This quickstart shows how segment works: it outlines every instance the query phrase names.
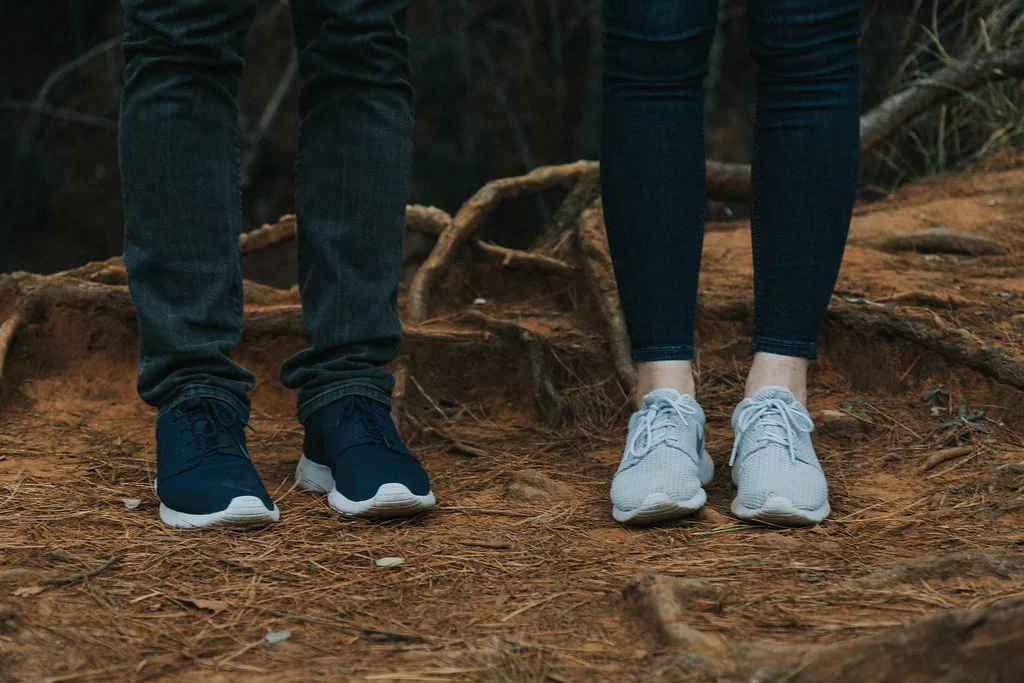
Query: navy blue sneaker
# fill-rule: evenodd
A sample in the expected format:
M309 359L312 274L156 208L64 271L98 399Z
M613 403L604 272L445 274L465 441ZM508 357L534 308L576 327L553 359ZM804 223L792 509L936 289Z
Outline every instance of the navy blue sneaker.
M427 473L400 439L386 405L360 396L347 396L318 410L305 420L304 453L297 468L296 480L300 488L330 493L327 498L331 507L344 515L374 518L408 517L430 509L436 504Z
M158 417L156 430L158 473L154 487L160 500L160 519L168 525L181 528L194 528L216 526L260 526L279 520L279 512L259 477L245 447L244 422L230 405L222 401L208 398L195 398L164 412Z

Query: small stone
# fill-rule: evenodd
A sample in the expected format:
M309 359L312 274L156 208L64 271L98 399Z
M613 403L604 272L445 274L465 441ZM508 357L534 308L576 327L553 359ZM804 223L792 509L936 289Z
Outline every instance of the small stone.
M834 410L820 410L812 414L812 418L815 424L815 431L826 436L840 439L855 440L861 439L870 428L870 424L851 414Z
M379 567L391 567L400 565L405 563L405 558L401 557L384 557L376 560L375 565Z
M129 510L135 510L142 504L140 499L125 498L121 498L122 503L123 503L125 508Z
M487 302L487 300L479 297L474 299L473 304L474 305L485 305Z
M515 473L506 488L506 494L511 498L525 502L546 502L558 498L568 497L572 492L572 488L566 484L556 481L549 476L537 470L527 469Z
M266 634L265 638L268 643L274 644L282 642L288 639L292 636L292 632L287 630L282 630L280 631L270 631Z

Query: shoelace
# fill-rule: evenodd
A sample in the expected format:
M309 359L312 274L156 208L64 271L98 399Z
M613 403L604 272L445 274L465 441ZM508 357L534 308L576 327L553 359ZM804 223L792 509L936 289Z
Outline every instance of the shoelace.
M667 441L671 436L671 418L674 413L682 420L684 425L689 425L688 417L695 417L699 414L696 408L680 401L675 401L662 397L658 402L646 408L641 418L641 422L627 446L627 452L630 464L637 462L655 447Z
M235 420L240 420L246 428L253 429L247 421L241 419L228 405L216 400L204 400L194 410L182 411L171 420L177 423L183 423L190 433L189 445L194 445L199 442L197 448L198 455L190 459L188 464L195 468L203 458L216 455L247 458L245 447L232 435L233 447L220 441L218 434L221 428L227 428L233 425Z
M337 419L336 427L341 428L346 421L353 419L358 419L369 436L390 449L398 452L388 435L387 425L390 421L390 416L386 416L386 410L383 404L358 397L347 402L344 409Z
M786 447L792 463L797 461L795 449L793 443L795 432L810 433L814 426L812 421L805 413L786 401L775 398L762 401L742 412L737 422L735 439L729 463L730 467L734 465L740 442L750 428L760 420L762 426L784 430L784 435L768 430L762 440Z

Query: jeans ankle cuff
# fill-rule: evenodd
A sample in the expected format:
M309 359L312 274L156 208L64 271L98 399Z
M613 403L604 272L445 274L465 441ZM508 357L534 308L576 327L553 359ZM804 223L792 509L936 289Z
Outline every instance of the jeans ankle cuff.
M357 382L347 382L326 387L311 397L301 402L298 407L298 420L304 423L309 416L316 411L347 396L360 396L377 401L391 408L391 396L379 387L363 381Z
M243 421L248 422L250 415L250 407L247 401L242 401L232 393L219 388L207 385L187 385L176 391L165 401L159 407L158 414L162 414L194 398L206 398L223 401L233 408Z
M694 357L694 347L691 345L672 345L668 346L657 346L635 347L631 349L631 357L634 362L649 362L683 360L692 360Z
M798 342L762 337L755 337L751 344L751 351L755 353L758 352L770 353L778 355L815 359L818 355L818 349L816 343Z

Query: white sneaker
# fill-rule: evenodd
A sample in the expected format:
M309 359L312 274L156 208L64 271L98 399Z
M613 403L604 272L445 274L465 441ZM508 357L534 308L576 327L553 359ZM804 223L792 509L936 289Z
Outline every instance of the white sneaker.
M757 390L753 397L744 399L733 412L732 424L736 435L730 463L733 481L739 491L731 506L733 513L741 519L783 526L807 526L819 523L830 514L827 483L810 439L814 424L806 408L785 387L767 386Z
M681 394L673 389L663 388L648 393L643 400L643 407L631 416L624 456L611 488L614 520L628 524L645 524L672 519L690 514L700 509L706 503L706 494L702 487L712 481L714 466L704 446L704 412L692 396Z

